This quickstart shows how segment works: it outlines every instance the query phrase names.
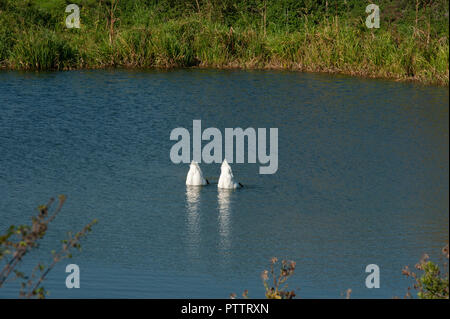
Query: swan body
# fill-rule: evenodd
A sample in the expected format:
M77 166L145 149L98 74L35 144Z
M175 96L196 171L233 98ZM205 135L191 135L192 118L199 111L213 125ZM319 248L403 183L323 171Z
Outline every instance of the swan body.
M234 180L234 178L231 167L225 159L222 164L221 167L221 174L218 183L218 188L230 189L234 189L242 187L242 184L239 183Z
M192 161L190 165L190 169L187 175L186 181L186 185L196 186L200 186L209 184L209 183L203 176L202 170L201 169L196 161Z

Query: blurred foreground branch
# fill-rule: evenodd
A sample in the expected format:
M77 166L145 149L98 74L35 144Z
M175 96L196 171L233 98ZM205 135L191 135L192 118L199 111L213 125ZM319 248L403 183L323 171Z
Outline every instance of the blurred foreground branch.
M68 238L62 241L62 247L58 252L52 251L52 263L48 266L39 263L33 270L30 276L27 276L18 270L18 266L25 256L31 251L39 247L39 241L46 235L49 225L61 211L66 199L65 195L59 195L56 209L50 213L50 209L56 199L51 198L47 205L43 205L38 208L39 211L37 216L33 216L31 225L10 226L4 235L0 235L0 262L5 264L0 267L0 289L7 282L22 278L20 296L28 298L38 297L44 299L47 293L42 285L49 272L53 269L58 262L66 258L72 258L71 249L73 248L81 250L80 240L90 232L92 227L98 220L94 220L74 235L68 233Z
M436 263L429 261L429 257L426 253L415 266L416 270L423 272L421 276L410 270L407 265L402 271L403 275L410 277L414 280L413 290L414 288L417 292L417 296L422 299L449 299L449 277L448 270L449 248L448 243L442 250L443 255L448 260L444 263L444 267L448 271L442 275L439 267ZM412 298L410 291L412 287L408 287L408 291L405 297Z

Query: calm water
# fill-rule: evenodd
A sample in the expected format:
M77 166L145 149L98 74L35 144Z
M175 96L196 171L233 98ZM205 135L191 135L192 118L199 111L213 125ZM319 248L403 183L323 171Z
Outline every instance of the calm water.
M248 288L250 297L264 297L260 273L269 266L270 257L288 258L297 261L296 271L289 284L303 298L339 298L347 288L353 288L352 298L387 298L404 295L410 281L400 274L404 265L414 265L425 251L437 259L449 236L449 88L425 87L413 84L299 73L195 70L179 70L167 72L89 71L49 73L0 72L0 232L10 225L26 222L39 204L46 203L49 197L64 193L69 197L60 216L56 219L41 246L22 266L27 269L38 261L50 262L50 249L57 248L68 230L78 230L95 217L100 221L83 244L83 251L54 269L45 285L53 297L194 297L227 298ZM203 128L216 127L223 132L226 127L277 127L279 131L279 169L275 175L258 175L259 164L231 164L236 177L248 187L234 192L218 192L216 185L221 164L201 164L204 173L214 184L196 191L187 190L184 184L189 165L172 163L168 155L174 142L168 138L173 128L184 127L192 131L192 119L201 119ZM65 288L65 266L69 263L79 264L81 272L81 289ZM365 289L365 266L376 263L381 269L381 289ZM18 282L0 289L0 297L17 297Z

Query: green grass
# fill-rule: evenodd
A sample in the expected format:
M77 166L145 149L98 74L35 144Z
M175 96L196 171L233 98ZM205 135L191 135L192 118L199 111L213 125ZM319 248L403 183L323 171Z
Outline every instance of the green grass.
M327 72L404 80L413 80L428 84L448 85L449 73L448 0L430 1L380 0L381 29L368 29L365 25L365 7L369 2L349 0L345 1L269 0L264 10L264 0L257 0L242 2L231 0L180 1L119 0L114 15L117 20L114 25L114 33L110 34L110 1L82 0L78 2L81 9L81 29L65 29L65 7L71 1L29 0L0 0L0 65L5 68L14 69L59 70L66 69L120 67L139 68L166 68L189 67L285 69L316 72ZM264 14L266 18L265 29L263 23Z

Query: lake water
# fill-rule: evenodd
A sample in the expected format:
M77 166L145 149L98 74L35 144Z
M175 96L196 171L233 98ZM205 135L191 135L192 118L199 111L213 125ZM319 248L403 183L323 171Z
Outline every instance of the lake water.
M79 71L48 73L0 72L0 231L4 232L9 225L27 222L38 206L61 192L69 197L61 213L53 223L39 250L28 256L21 269L28 269L38 261L49 262L51 250L59 247L67 231L76 231L96 217L99 221L83 244L82 252L63 262L51 272L44 286L50 291L50 297L205 298L228 298L233 291L239 295L248 288L250 297L265 297L260 275L273 256L297 261L297 267L289 285L301 298L340 298L347 288L353 289L352 298L380 298L403 297L411 281L400 274L404 265L413 266L426 251L439 262L440 250L449 240L449 90L445 87L427 87L416 84L292 72L252 71L177 70L173 71ZM234 175L247 187L233 192L218 192L217 185L221 164L201 164L204 174L213 184L194 191L185 188L185 180L189 164L172 164L169 155L173 143L169 138L172 128L184 127L191 131L193 119L201 119L203 128L279 128L279 168L275 175L259 175L259 164L232 164ZM80 265L81 289L67 289L65 267L69 263ZM365 266L376 263L380 268L380 289L366 289ZM0 297L18 297L18 284L13 282L0 289Z

